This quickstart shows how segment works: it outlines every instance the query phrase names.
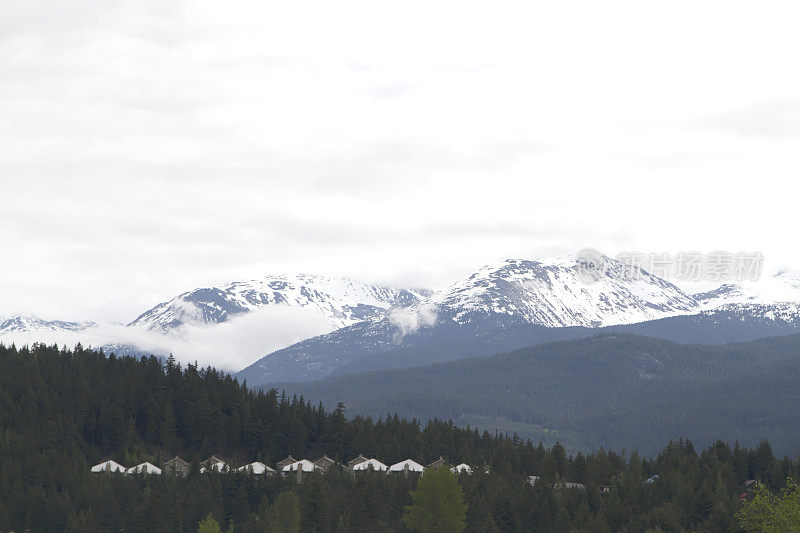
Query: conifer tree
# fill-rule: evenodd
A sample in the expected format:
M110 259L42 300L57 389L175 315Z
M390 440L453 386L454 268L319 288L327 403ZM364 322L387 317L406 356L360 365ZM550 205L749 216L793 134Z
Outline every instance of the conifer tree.
M413 503L405 508L404 522L410 530L424 533L450 533L463 531L465 527L466 506L462 490L455 475L446 466L438 469L427 471L419 481L417 487L411 494Z

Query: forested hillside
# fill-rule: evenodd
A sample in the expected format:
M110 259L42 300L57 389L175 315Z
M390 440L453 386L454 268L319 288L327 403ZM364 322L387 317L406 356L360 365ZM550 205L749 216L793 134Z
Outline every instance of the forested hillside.
M273 529L278 495L296 494L300 531L408 531L401 518L417 479L372 472L355 475L335 470L310 476L299 486L293 475L285 479L241 474L199 474L197 462L213 453L237 466L259 458L270 464L288 454L303 458L324 454L344 462L361 452L388 463L412 457L425 463L439 457L476 466L474 475L459 475L458 484L465 497L467 531L642 531L657 526L666 531L694 530L735 531L735 516L746 479L763 480L773 491L782 486L787 476L797 476L800 465L795 459L776 460L768 443L751 450L718 443L699 454L688 441L672 442L652 460L633 453L600 451L569 457L560 444L549 449L516 439L493 436L439 421L422 425L393 416L375 421L360 416L348 421L341 408L329 413L300 399L281 397L273 391L252 392L221 372L146 358L114 357L83 349L67 350L41 346L20 350L0 346L0 531L196 531L199 522L210 514L223 526L239 531L268 531ZM193 464L189 477L90 474L90 466L110 457L128 466L147 460L158 464L178 452ZM553 488L564 481L585 484L583 489ZM526 481L529 475L540 476L534 487Z
M800 426L800 335L774 337L746 343L717 346L682 344L626 334L609 333L591 338L545 344L491 357L478 358L406 369L356 374L307 383L279 384L280 388L334 405L342 400L353 413L378 414L391 410L403 416L424 419L436 416L452 419L463 426L468 423L492 430L499 429L551 443L560 440L570 451L591 450L602 446L656 453L667 440L684 436L707 445L719 438L755 445L766 435L781 453L797 454L800 450L800 436L795 429Z

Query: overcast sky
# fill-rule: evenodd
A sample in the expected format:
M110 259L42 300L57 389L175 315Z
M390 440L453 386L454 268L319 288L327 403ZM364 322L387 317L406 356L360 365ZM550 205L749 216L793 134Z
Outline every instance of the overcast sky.
M2 0L0 12L0 316L20 312L61 319L129 320L159 301L195 287L283 272L341 274L381 283L437 286L493 261L509 257L536 258L570 253L588 245L613 254L623 250L662 252L697 250L762 251L770 269L799 266L797 180L800 172L800 87L798 13L794 3L678 2L452 2L151 2Z

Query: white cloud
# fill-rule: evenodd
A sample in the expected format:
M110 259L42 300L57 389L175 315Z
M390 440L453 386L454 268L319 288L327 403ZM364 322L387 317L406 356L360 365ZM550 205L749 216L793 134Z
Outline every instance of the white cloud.
M441 285L484 264L505 258L562 255L591 245L612 255L619 251L760 250L771 264L800 265L800 250L793 246L796 206L790 187L800 170L796 108L800 71L793 67L800 44L796 4L768 2L753 6L727 2L506 3L490 6L469 2L407 2L393 7L373 2L264 3L81 1L66 3L7 0L0 4L0 251L0 315L24 312L70 320L130 320L154 304L191 288L273 273L301 271L347 275L368 281L422 285Z
M210 365L229 371L238 371L263 356L275 350L309 337L328 332L331 326L321 314L310 309L281 306L268 306L212 326L185 325L164 334L144 329L111 324L101 324L78 332L12 333L0 337L0 341L7 345L14 343L21 345L37 342L73 346L79 342L83 345L97 347L115 343L134 346L143 351L165 356L171 354L181 363L197 362L203 366Z
M420 304L402 307L398 306L391 308L387 314L390 323L398 329L393 337L395 343L400 344L406 335L417 332L420 328L432 326L436 324L438 316L438 309L436 305L424 302Z

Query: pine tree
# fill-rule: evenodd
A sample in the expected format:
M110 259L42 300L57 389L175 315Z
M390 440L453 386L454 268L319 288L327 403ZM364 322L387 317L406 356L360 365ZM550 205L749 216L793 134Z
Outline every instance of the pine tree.
M276 500L275 504L269 508L267 515L269 526L269 530L273 533L296 533L300 531L300 519L299 502L295 492L290 491L281 493Z
M198 525L197 533L222 533L219 523L214 519L213 515L209 513Z
M466 507L462 490L455 475L448 468L444 467L431 471L427 471L419 481L417 487L411 494L413 503L405 508L404 522L410 530L425 533L449 533L463 531L466 525L465 521Z

